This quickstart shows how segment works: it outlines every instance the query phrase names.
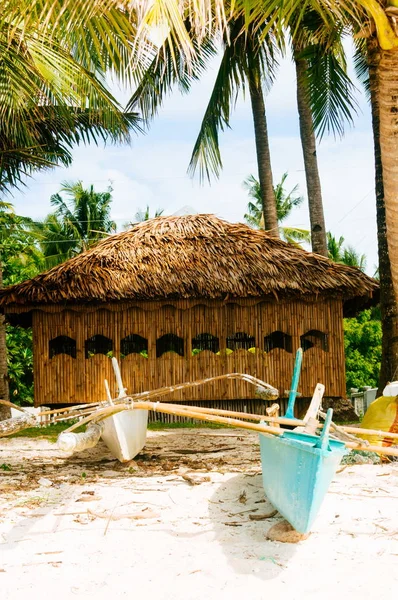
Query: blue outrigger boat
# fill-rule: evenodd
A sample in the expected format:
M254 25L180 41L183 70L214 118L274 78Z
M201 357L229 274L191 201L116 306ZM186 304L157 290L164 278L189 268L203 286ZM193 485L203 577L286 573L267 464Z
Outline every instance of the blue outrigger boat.
M290 523L295 530L301 533L306 533L310 530L342 458L347 451L344 443L330 439L329 432L333 411L329 408L321 436L312 435L298 431L286 431L280 436L265 434L260 433L260 443L263 484L265 492L269 500L283 517ZM293 378L285 418L294 418L294 408L302 360L302 350L298 349L296 356Z

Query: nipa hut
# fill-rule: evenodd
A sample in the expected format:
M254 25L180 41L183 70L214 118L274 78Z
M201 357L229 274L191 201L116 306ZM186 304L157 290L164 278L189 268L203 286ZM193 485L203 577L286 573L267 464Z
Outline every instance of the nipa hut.
M232 372L244 372L265 380L279 389L282 399L288 394L296 348L303 347L304 357L299 390L303 398L310 398L317 382L325 383L327 397L337 398L345 396L345 372L343 334L343 318L377 301L378 284L357 269L332 262L241 224L232 224L210 215L161 217L136 225L130 230L106 238L93 248L26 282L3 289L0 293L0 308L11 323L33 328L35 406L94 402L105 398L104 379L108 380L116 395L110 357L117 357L128 393L133 393ZM232 404L236 408L254 410L254 388L242 381L223 381L179 392L163 399L203 404L213 400L215 406Z

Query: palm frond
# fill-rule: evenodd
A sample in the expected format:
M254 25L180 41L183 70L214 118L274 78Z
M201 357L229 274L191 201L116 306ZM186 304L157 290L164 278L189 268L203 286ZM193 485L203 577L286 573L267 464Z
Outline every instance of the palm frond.
M195 38L192 42L195 53L194 57L188 63L180 47L175 45L172 49L170 44L163 44L155 54L147 69L136 77L138 83L137 88L127 104L126 111L139 110L146 124L156 115L166 96L176 85L181 93L186 93L190 90L192 83L199 80L212 57L216 55L217 49L214 40L206 38L200 45Z
M249 202L247 206L247 213L243 216L247 224L256 229L264 229L264 221L260 185L258 180L255 176L251 174L244 180L243 185L249 196L255 202ZM292 210L303 202L304 198L300 196L296 196L298 189L298 185L294 186L290 193L286 194L284 185L288 175L286 171L282 176L281 180L274 188L276 201L278 224L282 223L291 214ZM301 228L293 227L280 227L279 229L282 238L286 241L295 245L299 245L302 242L310 243L311 239L310 231Z
M341 39L334 31L331 35L331 40L327 38L319 40L315 43L310 43L296 55L298 59L306 60L307 67L304 79L300 83L306 90L309 102L312 109L314 128L320 139L326 133L343 136L345 123L353 124L353 114L357 113L358 103L354 96L355 88L346 71L346 61Z
M364 89L367 100L370 101L370 89L369 72L367 59L367 55L366 40L362 39L354 39L355 45L355 52L353 58L354 67L355 73L363 88Z
M145 209L146 210L140 209L138 210L135 215L135 223L138 223L147 221L151 219L151 218L155 218L160 216L163 214L164 210L159 208L155 210L155 212L154 217L151 217L150 212L150 208L148 204ZM131 223L128 225L132 225Z
M245 84L244 74L241 67L240 58L236 53L234 46L227 46L224 51L210 98L190 160L188 171L193 176L198 168L200 180L211 179L211 175L219 176L222 168L222 162L219 144L219 133L229 127L230 115L240 88L244 88Z
M9 191L13 187L23 183L25 177L31 175L34 171L52 168L58 165L68 166L72 160L71 150L74 144L95 142L128 142L130 138L130 130L139 128L138 119L135 114L121 113L121 117L116 124L109 123L107 114L100 111L74 109L69 107L55 107L45 106L27 110L20 114L20 121L14 128L13 132L3 130L3 121L0 122L0 190Z
M280 230L281 236L286 242L291 243L296 245L300 245L302 243L306 243L311 244L311 235L310 231L302 228L292 227L281 227Z
M342 236L338 239L333 236L330 232L327 232L327 239L328 257L335 262L341 262L342 256L342 250L344 242L344 237Z
M131 44L135 31L135 20L114 0L20 0L4 0L0 5L0 185L2 190L10 190L12 186L21 184L26 176L36 170L50 168L58 164L70 165L72 144L103 141L129 142L131 130L141 131L138 115L124 112L105 84L105 71L116 73L122 81L131 63Z
M366 257L364 254L360 255L352 246L347 246L344 250L341 262L347 265L356 267L364 271L366 267Z
M263 27L257 29L252 28L245 32L243 19L235 19L229 24L228 33L224 33L224 51L212 92L189 163L188 172L193 176L198 168L200 180L210 180L212 175L219 177L222 167L222 161L219 146L219 133L229 127L231 113L240 90L244 94L247 82L251 78L256 78L268 91L273 83L278 65L276 56L278 51L277 39L273 32L269 31L264 42L259 42L262 35Z

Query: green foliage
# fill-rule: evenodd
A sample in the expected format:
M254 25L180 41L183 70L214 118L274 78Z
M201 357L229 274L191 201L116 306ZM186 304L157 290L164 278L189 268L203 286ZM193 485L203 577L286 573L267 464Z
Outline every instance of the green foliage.
M109 2L99 2L92 0L67 0L48 2L23 0L19 2L0 2L0 46L1 50L0 73L0 104L2 117L0 121L0 190L10 190L23 182L24 176L38 170L72 163L71 149L75 143L108 140L115 142L130 140L130 128L139 128L137 116L124 113L105 85L105 73L110 70L122 80L129 79L131 59L130 48L134 28L126 13Z
M10 204L0 202L0 225L1 247L0 261L3 267L3 281L5 285L14 284L34 276L39 272L42 264L42 255L35 245L35 240L29 230L31 224L30 219L16 215ZM31 330L18 327L7 326L6 331L8 374L11 400L17 403L22 403L33 404L33 368L32 335Z
M258 179L253 175L249 175L243 183L243 187L247 190L249 196L253 201L249 202L247 208L248 212L244 216L247 223L252 227L256 229L264 229L263 209L262 202L260 184ZM284 173L280 181L274 188L276 204L278 223L281 224L291 213L294 208L299 206L303 203L304 198L298 195L298 184L291 191L287 193L284 186L289 173ZM280 233L283 239L288 242L296 245L301 242L305 242L310 243L311 239L309 230L293 227L280 227Z
M138 210L135 215L135 222L139 223L147 221L151 219L152 218L156 218L162 215L164 211L164 209L159 209L161 208L156 209L155 212L154 217L151 217L150 213L150 209L149 205L147 205L145 210L141 209Z
M327 232L327 236L328 256L332 261L350 266L356 267L363 271L366 269L366 257L364 254L360 255L352 246L343 246L345 240L342 236L338 239L333 236L330 232Z
M348 391L351 387L358 388L365 386L377 387L381 360L381 354L382 334L381 323L372 310L365 310L356 318L344 319L344 339L346 359L346 383Z
M35 224L33 230L39 240L39 244L46 261L46 267L51 267L87 249L101 239L108 233L114 233L117 225L110 219L110 208L112 201L112 188L110 187L104 192L97 192L92 185L85 189L81 181L76 182L63 182L61 189L61 193L51 196L51 203L55 210L47 216L43 222Z
M19 404L22 402L25 404L33 404L33 352L32 333L31 329L24 329L20 327L7 326L6 331L7 357L8 372L10 392L10 400Z
M31 221L29 218L16 215L11 204L4 202L0 200L0 260L3 269L2 276L3 284L8 285L19 282L35 275L39 272L42 262L42 257L40 252L35 245L35 238L30 231Z

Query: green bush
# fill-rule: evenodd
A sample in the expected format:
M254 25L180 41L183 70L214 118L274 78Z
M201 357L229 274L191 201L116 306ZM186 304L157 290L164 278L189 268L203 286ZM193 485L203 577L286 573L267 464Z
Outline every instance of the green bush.
M374 310L365 310L356 318L344 319L344 338L346 362L346 379L347 391L352 387L357 388L364 386L368 386L377 387L380 368L382 335L381 322Z

